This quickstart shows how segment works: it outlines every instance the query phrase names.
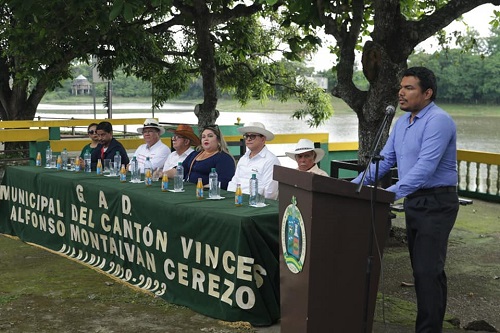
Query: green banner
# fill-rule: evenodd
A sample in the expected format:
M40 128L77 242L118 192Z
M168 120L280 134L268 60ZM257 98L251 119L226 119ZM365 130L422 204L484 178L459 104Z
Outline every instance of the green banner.
M227 321L247 321L254 325L269 325L279 320L278 203L271 200L265 208L234 207L234 193L222 191L223 200L196 200L194 184L186 184L184 193L162 192L158 181L148 188L142 183L120 183L118 178L35 167L8 167L0 187L0 233L18 236L21 240L34 243L89 264L130 284L150 291L170 302L187 306L200 313Z

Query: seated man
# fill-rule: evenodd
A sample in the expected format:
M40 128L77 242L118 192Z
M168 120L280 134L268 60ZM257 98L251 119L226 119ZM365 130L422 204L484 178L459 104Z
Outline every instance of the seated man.
M99 143L92 153L91 156L91 166L92 170L96 170L97 163L98 159L104 160L105 159L113 159L117 151L120 153L121 157L122 164L129 165L129 159L126 151L122 144L113 137L113 133L112 124L106 121L103 121L98 124L96 128L97 134L99 139Z
M240 158L237 165L235 174L228 185L228 191L236 191L237 184L241 184L243 193L249 194L249 180L254 173L258 180L259 192L266 198L276 200L278 196L278 182L273 179L273 171L274 165L280 165L278 158L272 153L268 149L265 145L266 141L270 141L274 139L274 134L266 129L262 123L258 122L253 122L237 129L245 139L245 144L248 149L244 155Z
M294 151L284 153L289 157L297 162L298 166L297 170L309 172L328 177L328 174L317 166L317 163L324 157L325 153L322 148L315 148L314 144L311 140L305 139L300 139L296 146Z
M198 147L201 143L200 140L193 130L191 126L182 124L181 124L175 129L168 129L167 131L175 133L172 137L172 145L175 150L168 157L165 162L163 166L163 171L167 171L177 166L179 162L183 162L186 157L194 151L191 147L192 146Z
M145 143L138 147L134 154L138 162L141 173L144 173L144 164L148 156L153 166L153 170L161 169L165 161L170 154L170 148L161 141L160 137L165 131L165 130L156 119L146 119L142 128L138 128L137 132L144 135L143 136Z

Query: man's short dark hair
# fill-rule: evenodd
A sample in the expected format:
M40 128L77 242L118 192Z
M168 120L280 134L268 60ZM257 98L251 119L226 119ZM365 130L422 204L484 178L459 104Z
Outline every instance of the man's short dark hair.
M403 77L409 76L413 76L419 78L419 85L424 93L427 89L432 89L433 93L430 99L434 101L437 95L437 83L435 75L432 71L425 67L411 67L404 71Z
M113 132L112 125L110 122L105 121L98 123L96 130L102 130L108 133L112 133Z

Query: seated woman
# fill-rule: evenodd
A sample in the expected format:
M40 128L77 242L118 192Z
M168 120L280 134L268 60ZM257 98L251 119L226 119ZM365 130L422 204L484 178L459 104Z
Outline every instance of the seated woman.
M199 177L202 178L203 185L208 187L209 177L212 167L216 169L218 175L218 179L221 184L221 188L226 190L229 182L232 178L235 172L235 160L229 152L225 141L217 125L210 125L203 128L201 135L201 144L190 154L183 160L184 176L184 180L196 184ZM172 179L175 174L175 169L172 169L167 172L168 177Z
M294 151L284 153L289 157L297 162L298 165L297 170L309 172L324 176L329 176L326 172L318 167L316 163L317 163L324 157L325 153L322 148L315 148L314 144L311 140L305 139L300 139L296 146Z
M80 158L83 159L84 157L85 152L88 150L91 155L93 151L96 148L99 143L99 139L97 133L97 123L92 123L88 125L88 129L87 132L88 136L91 140L91 142L84 146L80 154Z

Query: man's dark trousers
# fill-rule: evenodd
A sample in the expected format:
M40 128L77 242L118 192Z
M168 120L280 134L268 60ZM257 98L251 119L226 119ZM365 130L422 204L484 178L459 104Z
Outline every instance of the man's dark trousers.
M459 205L457 192L447 192L424 190L422 194L420 190L407 197L404 204L409 253L412 266L417 298L417 307L418 308L415 333L442 333L442 325L446 309L447 295L447 278L444 270L447 251L448 238L457 217Z

